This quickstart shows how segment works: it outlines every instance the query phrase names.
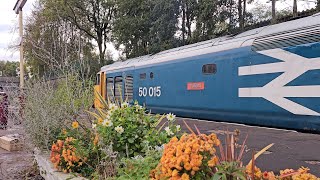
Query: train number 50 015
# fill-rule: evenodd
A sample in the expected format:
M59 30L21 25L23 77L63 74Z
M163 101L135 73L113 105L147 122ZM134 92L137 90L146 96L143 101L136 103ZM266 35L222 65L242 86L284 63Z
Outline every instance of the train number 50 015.
M147 96L152 97L160 97L161 95L161 86L157 86L155 87L139 87L139 96L142 97L142 96L145 97Z

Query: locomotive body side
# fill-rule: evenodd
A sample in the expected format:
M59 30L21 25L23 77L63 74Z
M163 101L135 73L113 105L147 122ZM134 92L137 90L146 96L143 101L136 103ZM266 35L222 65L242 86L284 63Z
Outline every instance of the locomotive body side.
M163 52L158 55L144 57L102 68L102 72L106 73L106 87L108 96L114 95L114 100L120 100L120 96L129 101L135 100L144 105L154 113L174 113L179 116L220 121L281 128L313 131L320 132L320 36L320 28L319 15L316 16L315 25L306 27L302 26L295 30L287 31L284 25L276 26L283 30L273 34L257 35L262 29L244 33L240 39L224 44L214 40L202 43L200 49L197 45L189 49L171 50L166 57Z

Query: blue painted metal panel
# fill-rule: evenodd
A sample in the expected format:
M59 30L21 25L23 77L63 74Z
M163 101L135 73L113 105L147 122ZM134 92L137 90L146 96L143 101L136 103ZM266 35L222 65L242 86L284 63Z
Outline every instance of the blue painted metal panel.
M152 112L163 113L172 112L180 116L197 118L218 120L258 125L302 130L304 129L320 131L320 116L296 115L281 107L261 97L239 97L239 88L258 87L264 86L282 74L282 72L244 76L239 76L239 67L253 65L281 62L280 60L251 51L250 46L231 50L182 59L168 63L155 65L150 67L138 68L124 73L128 74L132 74L134 78L134 98L141 104L145 104ZM287 84L286 86L320 85L320 70L312 70L306 72ZM320 57L320 43L314 43L295 47L283 48L287 51L308 58L316 58ZM315 97L288 97L287 99L297 103L314 111L320 112L319 98ZM144 88L157 87L161 86L161 96L151 96L142 97L138 95L139 91L139 87ZM213 75L206 75L202 74L202 65L213 63L217 65L217 72ZM191 91L187 90L187 82L204 82L205 86L205 90ZM139 77L139 73L146 73L148 77L142 81ZM121 71L120 72L107 74L108 77L122 75ZM154 78L150 80L149 73L154 72Z

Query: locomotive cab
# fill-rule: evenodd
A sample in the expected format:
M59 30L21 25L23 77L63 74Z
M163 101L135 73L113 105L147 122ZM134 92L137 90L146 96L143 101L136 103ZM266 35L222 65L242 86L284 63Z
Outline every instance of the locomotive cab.
M97 108L103 108L103 106L100 99L101 99L100 96L104 99L106 99L106 91L105 93L106 89L103 87L107 87L105 85L106 82L105 81L106 77L105 79L105 74L104 72L101 72L97 73L96 79L96 83L94 87L94 107Z

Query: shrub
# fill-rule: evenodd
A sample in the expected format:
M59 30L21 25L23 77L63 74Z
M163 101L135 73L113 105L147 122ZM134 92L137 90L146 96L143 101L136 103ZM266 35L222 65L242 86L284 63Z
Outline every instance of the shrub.
M149 179L149 177L150 171L156 167L161 157L163 149L159 148L153 149L155 148L150 148L152 149L147 150L145 157L139 156L137 156L133 158L124 158L122 161L122 167L118 169L118 175L116 179L120 180L135 179L143 180L144 178L145 180Z
M49 150L52 144L56 139L62 129L66 128L66 124L70 123L82 113L91 107L93 98L92 87L92 83L79 81L77 76L69 76L54 82L50 81L45 81L35 80L27 83L25 91L26 95L24 113L24 123L26 131L34 145L39 148Z
M98 109L98 113L92 113L96 118L95 122L93 123L93 127L96 127L97 131L100 135L103 143L106 144L112 144L113 150L119 153L119 157L133 157L139 155L143 155L145 152L145 147L150 146L158 146L168 142L170 138L176 134L180 129L178 125L178 129L175 125L174 127L174 120L175 116L171 114L167 116L171 119L166 121L159 129L157 127L164 118L164 116L155 115L147 114L145 108L137 104L131 106L127 103L123 102L119 108L116 104L110 103L107 110ZM165 124L169 126L165 127L166 131L161 131Z
M97 136L91 133L89 129L88 129L83 126L79 127L79 123L75 120L72 124L72 128L63 130L59 136L57 142L52 144L51 150L51 154L50 159L56 169L61 170L61 171L70 173L72 172L81 174L82 176L89 177L93 174L102 155L102 154L98 146Z

